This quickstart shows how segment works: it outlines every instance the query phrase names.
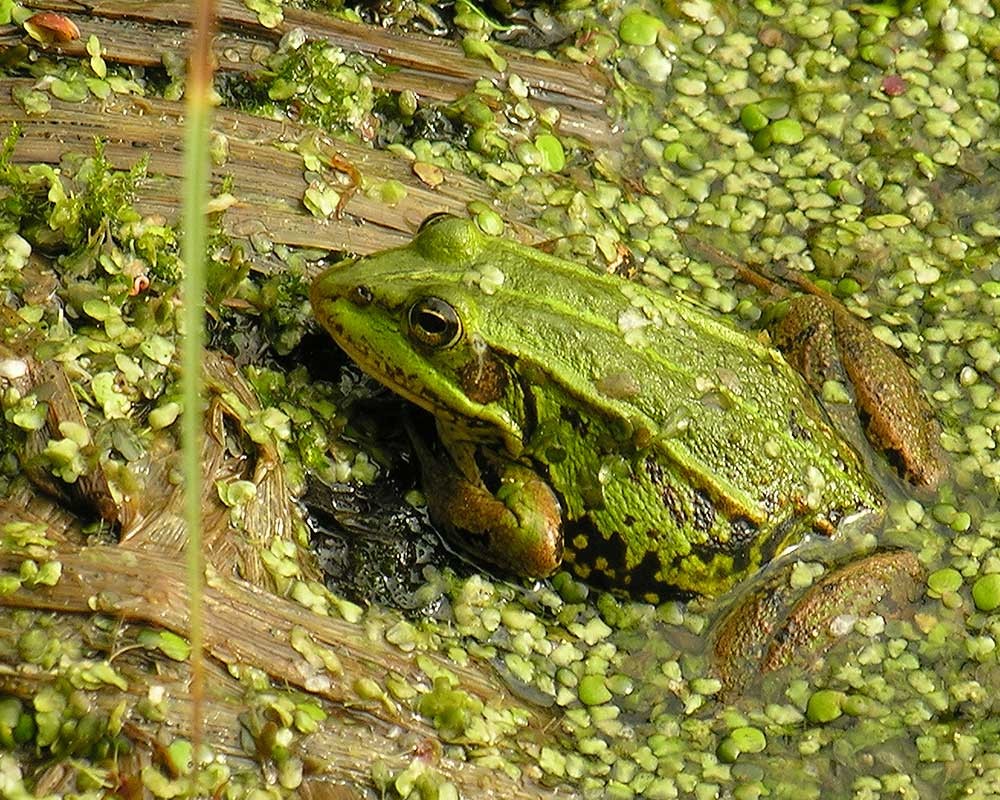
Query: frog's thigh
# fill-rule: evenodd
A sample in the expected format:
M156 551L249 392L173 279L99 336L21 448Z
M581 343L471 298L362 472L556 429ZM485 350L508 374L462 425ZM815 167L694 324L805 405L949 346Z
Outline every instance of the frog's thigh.
M820 391L825 381L829 379L841 379L835 334L833 314L827 303L817 296L804 295L791 299L787 313L774 330L775 344L783 353L790 364L803 376L814 391Z
M519 464L498 459L497 470L501 483L495 494L447 466L439 464L432 481L434 486L427 486L428 503L432 517L441 524L454 529L454 535L462 539L461 544L477 556L489 560L510 571L530 577L544 577L557 569L563 558L563 539L560 503L550 486L535 472ZM425 485L429 479L425 470Z

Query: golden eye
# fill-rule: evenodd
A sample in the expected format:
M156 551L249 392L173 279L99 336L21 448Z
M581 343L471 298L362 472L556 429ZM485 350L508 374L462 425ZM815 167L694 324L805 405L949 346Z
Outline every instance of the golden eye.
M427 297L416 301L411 306L407 315L409 334L420 343L435 348L444 348L451 347L459 341L463 332L462 323L454 307L438 297Z
M451 218L455 216L447 212L434 212L423 219L418 228L418 233L424 231L427 227L444 218Z

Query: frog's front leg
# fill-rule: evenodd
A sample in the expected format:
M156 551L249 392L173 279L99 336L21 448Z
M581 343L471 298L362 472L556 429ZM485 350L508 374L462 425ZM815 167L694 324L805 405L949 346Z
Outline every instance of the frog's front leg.
M788 312L775 330L776 345L819 395L827 379L848 380L853 387L858 411L868 439L875 448L884 451L904 478L918 486L935 487L945 473L946 467L939 441L940 431L929 404L903 361L861 322L847 311L818 296L804 295L791 300Z
M455 543L478 558L484 558L509 571L528 577L545 577L559 567L563 554L562 511L558 498L545 480L530 468L501 454L469 442L458 441L447 430L438 426L446 453L435 453L411 428L410 433L420 465L423 486L432 520L444 527Z

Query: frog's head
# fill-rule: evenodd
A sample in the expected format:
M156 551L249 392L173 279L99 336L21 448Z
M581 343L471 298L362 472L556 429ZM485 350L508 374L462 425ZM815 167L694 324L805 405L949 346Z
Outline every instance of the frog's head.
M523 391L503 355L495 351L479 332L484 288L469 283L469 266L478 262L491 241L471 222L448 216L428 218L411 244L331 267L313 281L310 297L315 316L338 344L365 371L397 393L475 439L501 440L513 455L521 450L523 431Z

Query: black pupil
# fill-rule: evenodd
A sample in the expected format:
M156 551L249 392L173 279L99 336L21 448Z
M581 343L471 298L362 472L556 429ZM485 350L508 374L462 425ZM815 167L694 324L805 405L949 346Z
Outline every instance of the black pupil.
M419 312L418 319L418 323L421 328L429 334L437 336L443 334L449 330L449 323L440 312L434 310L424 309Z
M428 297L414 303L409 309L409 326L411 334L419 341L431 347L449 347L461 337L462 326L455 310L447 302L435 297Z

